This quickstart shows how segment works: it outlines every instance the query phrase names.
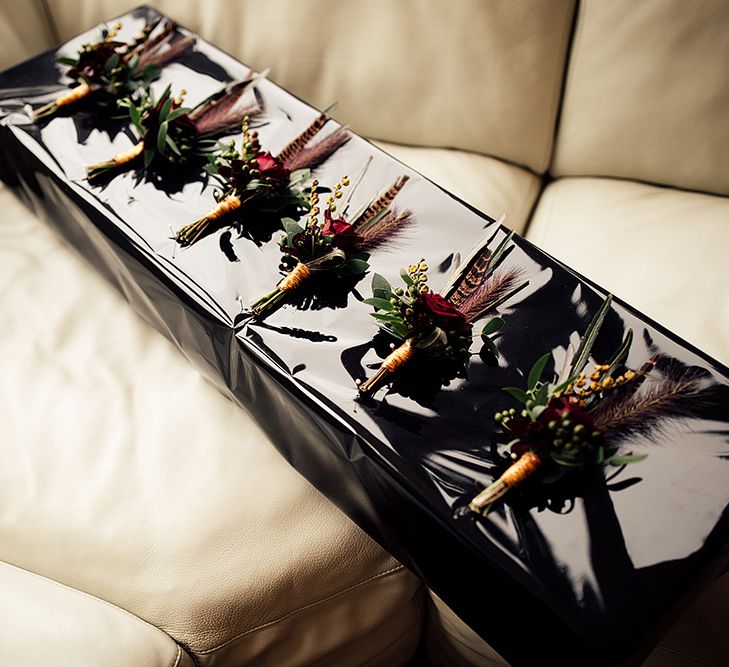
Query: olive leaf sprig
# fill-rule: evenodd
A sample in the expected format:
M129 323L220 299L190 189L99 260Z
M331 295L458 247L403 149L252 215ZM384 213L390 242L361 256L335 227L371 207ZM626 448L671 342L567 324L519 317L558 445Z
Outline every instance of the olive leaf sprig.
M125 97L132 97L140 90L147 90L150 83L158 77L161 67L179 56L194 45L195 39L180 33L176 24L160 17L145 26L139 36L127 43L115 40L118 31L122 26L118 21L113 28L101 27L101 41L83 45L74 57L59 57L58 62L71 68L65 73L76 84L71 90L32 112L34 122L54 116L61 109L73 107L82 100L91 99L107 105Z
M196 161L204 162L208 154L215 150L218 145L216 139L237 129L244 117L261 110L260 102L254 94L249 98L245 95L253 89L262 75L251 75L244 80L229 84L192 108L182 106L186 91L182 90L177 98L172 96L171 85L167 87L157 100L151 93L143 92L138 101L128 97L118 101L119 106L127 109L137 141L130 149L113 157L109 160L86 167L87 179L93 181L131 167L146 169L154 162L181 165Z
M369 268L369 259L371 252L390 242L415 221L410 210L397 211L392 205L395 198L409 180L408 176L401 177L360 213L353 216L351 224L338 210L338 200L342 198L344 189L349 186L349 178L345 176L335 185L322 216L319 206L318 180L313 181L310 193L310 215L304 227L292 219L283 219L285 232L280 241L281 252L295 265L273 291L254 302L252 308L254 318L261 320L278 308L291 293L316 274L334 277L338 274L345 274L357 278L365 274Z
M402 344L391 346L392 351L373 375L363 382L358 382L359 392L366 396L374 393L389 380L391 376L417 356L440 361L441 383L456 377L464 377L470 361L473 324L495 311L501 305L528 285L528 281L518 282L520 272L516 267L504 271L497 269L510 246L513 232L507 234L492 252L489 246L498 231L456 268L453 279L439 293L428 288L428 266L422 259L399 272L405 286L393 288L383 276L375 274L372 283L373 297L363 301L374 308L372 315L381 329ZM479 335L491 353L498 354L494 340L505 323L501 317L491 317Z
M181 228L175 235L175 239L182 247L188 247L225 226L234 227L242 234L248 216L256 212L277 212L291 209L301 212L305 212L309 204L303 184L310 179L311 171L321 165L351 137L345 127L339 127L322 139L313 141L328 121L327 113L322 113L302 132L275 156L262 149L257 131L250 131L247 117L243 121L241 146L238 150L233 141L224 145L222 150L209 156L208 173L221 177L223 188L215 193L216 205L201 218Z
M486 514L492 505L511 489L520 485L539 472L545 473L544 481L555 481L568 471L603 465L620 466L641 461L649 455L623 451L626 439L636 434L649 435L665 420L690 416L700 399L698 379L685 371L668 373L646 390L641 391L644 382L661 358L654 356L637 370L625 369L624 362L632 342L632 332L628 331L623 341L606 364L594 363L591 372L584 371L590 360L591 350L611 306L612 297L608 296L588 327L570 363L560 375L551 381L541 380L550 356L549 352L538 359L528 374L526 390L507 386L506 391L522 405L521 409L510 408L496 413L495 420L512 439L508 446L514 461L503 474L470 502L469 509Z

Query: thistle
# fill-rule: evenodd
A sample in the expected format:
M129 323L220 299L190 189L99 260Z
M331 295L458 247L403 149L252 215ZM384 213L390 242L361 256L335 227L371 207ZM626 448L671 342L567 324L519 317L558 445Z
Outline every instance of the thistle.
M392 351L370 378L358 384L360 395L371 395L390 380L391 376L417 356L440 362L443 383L456 376L464 377L470 361L473 324L490 314L527 285L528 281L518 282L520 273L517 269L497 270L513 237L513 231L505 237L493 252L488 248L496 234L479 246L469 258L457 267L453 277L439 294L428 287L428 266L423 258L400 272L405 287L393 288L383 276L375 274L372 283L373 296L363 302L374 307L372 315L382 330L402 344L391 346ZM503 318L493 317L483 328L480 335L484 343L492 353L497 354L494 339L504 324Z
M637 370L624 370L623 363L632 343L632 332L628 331L625 338L608 363L592 365L592 371L586 372L591 350L611 305L609 295L589 326L567 370L550 383L541 379L550 355L546 353L536 361L528 376L526 390L510 387L504 389L524 406L521 410L512 408L496 413L495 420L512 439L510 449L514 463L494 482L472 500L468 507L474 511L487 513L492 505L511 489L520 485L540 471L551 470L550 479L557 479L567 471L602 465L619 466L644 460L648 454L635 454L622 451L623 441L631 435L650 435L665 420L690 416L699 396L699 380L686 373L668 375L647 390L641 391L644 382L659 361L659 357L652 357Z
M291 142L276 156L262 149L257 132L251 132L246 117L243 123L243 137L239 151L231 141L221 153L211 156L207 171L223 179L224 189L215 195L217 204L201 218L181 228L175 235L176 240L182 247L187 247L226 226L235 226L241 230L245 221L239 215L236 220L234 214L249 213L262 209L275 212L291 207L304 212L307 206L306 194L302 184L310 178L311 171L323 163L340 147L349 140L347 129L339 128L323 139L310 143L327 122L327 115L322 113L312 124Z
M121 29L121 23L117 23L113 28L102 28L102 39L96 43L83 45L75 58L59 57L58 62L71 68L66 73L77 85L53 101L36 109L33 113L34 122L53 116L61 109L75 106L80 101L91 98L106 103L135 95L138 89L146 90L151 82L159 76L160 68L178 57L194 44L194 38L182 35L175 24L160 18L144 27L140 35L129 43L115 41L117 31Z
M392 207L393 201L408 181L407 175L402 177L349 222L338 211L338 201L342 198L344 189L349 186L349 179L345 175L335 186L326 203L326 207L322 215L319 205L318 180L313 181L309 197L310 214L304 228L292 219L283 219L285 233L280 242L281 250L294 266L272 292L257 300L252 306L254 319L262 319L279 307L289 295L315 274L344 274L359 278L369 269L369 254L391 241L415 220L409 210L399 211Z
M256 95L246 96L255 86L262 75L251 75L247 79L228 85L193 108L182 106L186 91L182 90L176 98L172 96L169 85L156 102L149 93L143 93L139 102L129 98L120 99L117 105L127 109L138 140L132 148L106 161L86 167L87 179L93 181L117 171L135 166L146 169L155 161L177 165L203 160L216 148L217 138L238 128L243 118L261 110Z

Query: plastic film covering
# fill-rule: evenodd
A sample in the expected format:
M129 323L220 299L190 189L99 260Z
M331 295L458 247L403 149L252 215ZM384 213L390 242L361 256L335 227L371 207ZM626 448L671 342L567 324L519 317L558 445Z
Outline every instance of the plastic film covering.
M358 401L355 380L371 373L388 351L361 299L369 295L369 277L348 290L307 291L260 324L247 319L245 308L281 278L275 228L263 223L248 226L245 236L217 233L184 250L176 246L172 232L210 209L216 184L194 170L120 175L101 187L84 181L84 167L132 146L125 122L85 111L72 116L60 115L39 127L31 123L28 106L46 102L66 84L57 55L72 55L81 44L98 35L97 29L0 75L0 175L34 211L55 228L218 387L260 421L287 460L380 543L415 572L469 624L514 665L529 665L545 659L580 665L640 661L670 622L729 562L729 394L727 369L616 299L596 345L595 358L605 359L630 327L636 335L628 361L633 369L658 352L705 375L714 397L692 417L662 429L657 442L636 439L633 450L651 453L641 464L584 475L572 483L514 493L485 519L463 511L469 500L505 468L504 448L496 437L493 413L512 404L500 387L524 385L524 375L542 352L554 350L557 356L582 333L604 298L604 292L519 237L506 261L520 268L531 284L502 310L507 321L497 363L475 345L469 376L438 391L417 373L369 401ZM316 174L326 186L372 162L350 205L356 210L402 175L411 176L396 204L413 210L418 220L400 243L372 255L372 268L397 284L399 269L424 256L431 267L431 283L436 290L460 253L463 257L497 222L471 208L355 135ZM187 102L193 104L247 71L247 67L198 38L195 49L164 69L154 90L187 88ZM262 144L275 154L316 117L316 111L267 80L259 88L265 107L258 129ZM144 7L122 17L122 36L135 34L156 12Z

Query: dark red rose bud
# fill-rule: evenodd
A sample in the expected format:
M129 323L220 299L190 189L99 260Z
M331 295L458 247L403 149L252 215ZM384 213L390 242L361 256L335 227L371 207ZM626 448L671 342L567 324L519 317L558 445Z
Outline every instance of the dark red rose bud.
M436 325L445 330L454 330L462 332L470 331L472 327L464 315L453 305L439 294L431 291L418 293L418 301L419 305L430 312Z
M262 178L267 178L276 181L288 181L289 177L289 171L275 158L268 152L264 152L256 157L256 162Z
M345 252L352 250L360 241L359 237L350 224L345 221L341 218L332 218L330 211L325 210L325 223L322 229L322 233L327 236L333 236L334 238L332 242L334 246L339 248Z

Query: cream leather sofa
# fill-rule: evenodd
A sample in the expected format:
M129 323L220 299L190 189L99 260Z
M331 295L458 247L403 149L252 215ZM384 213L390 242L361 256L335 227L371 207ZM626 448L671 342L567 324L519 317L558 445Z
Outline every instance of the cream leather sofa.
M286 464L251 419L208 384L167 340L145 323L48 229L2 188L0 239L0 452L0 665L334 665L405 665L419 651L415 664L491 665L504 663L445 607ZM339 100L339 119L432 179L492 216L507 212L509 226L723 362L729 363L729 27L729 6L724 0L458 0L350 0L235 0L159 0L156 7L256 68L271 67L271 78L320 108ZM0 67L9 66L135 5L125 0L0 0ZM729 664L729 583L726 577L708 590L659 644L647 663L655 667Z

